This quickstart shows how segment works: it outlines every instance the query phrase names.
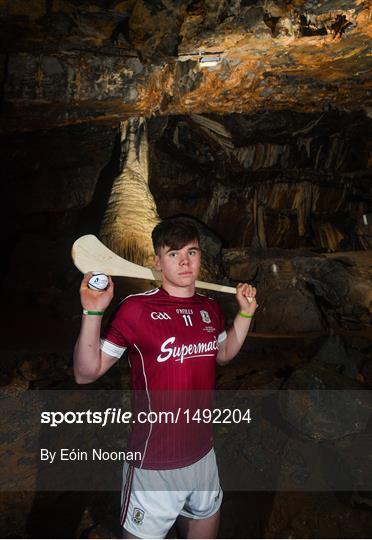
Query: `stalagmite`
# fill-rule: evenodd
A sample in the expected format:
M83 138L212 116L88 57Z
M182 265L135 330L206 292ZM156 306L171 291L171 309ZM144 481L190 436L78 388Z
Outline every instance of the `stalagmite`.
M100 232L100 239L113 251L135 263L147 266L152 266L153 254L151 239L151 232L155 225L160 221L154 200L148 185L148 150L147 131L145 119L141 118L133 118L121 123L121 172L114 182Z

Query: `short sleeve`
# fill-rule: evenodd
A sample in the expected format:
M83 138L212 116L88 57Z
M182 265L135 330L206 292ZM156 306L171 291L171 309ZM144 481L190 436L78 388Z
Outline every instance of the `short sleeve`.
M106 329L101 338L100 347L102 351L111 356L118 358L120 358L126 349L132 345L135 341L135 331L140 314L142 309L140 304L129 297L123 301L118 307L111 318Z

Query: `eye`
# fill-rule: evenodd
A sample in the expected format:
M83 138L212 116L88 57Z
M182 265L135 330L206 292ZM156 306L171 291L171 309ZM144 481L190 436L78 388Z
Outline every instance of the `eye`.
M171 252L167 255L169 255L169 257L174 258L178 255L178 252Z
M191 256L195 256L197 254L197 250L191 249L193 250L189 250L189 255Z

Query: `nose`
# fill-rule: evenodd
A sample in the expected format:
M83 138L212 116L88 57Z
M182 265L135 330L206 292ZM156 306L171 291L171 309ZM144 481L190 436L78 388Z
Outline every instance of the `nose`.
M179 264L182 266L188 265L189 263L189 258L188 254L185 254L180 257Z

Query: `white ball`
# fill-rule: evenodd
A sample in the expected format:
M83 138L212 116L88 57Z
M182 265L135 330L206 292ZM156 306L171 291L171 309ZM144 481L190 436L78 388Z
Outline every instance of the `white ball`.
M101 272L93 272L93 276L89 279L88 283L88 287L91 289L96 290L102 290L106 289L109 283L109 281L107 275Z

